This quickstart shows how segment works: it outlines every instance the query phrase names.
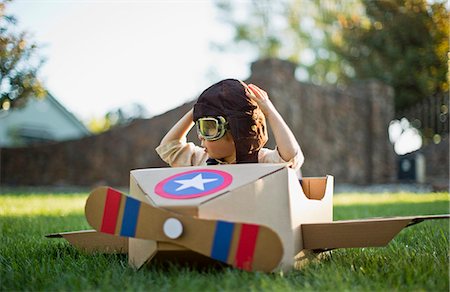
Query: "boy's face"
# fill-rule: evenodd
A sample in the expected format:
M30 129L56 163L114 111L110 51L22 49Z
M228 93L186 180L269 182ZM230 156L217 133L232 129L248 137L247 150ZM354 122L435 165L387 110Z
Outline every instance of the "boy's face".
M213 141L209 141L204 139L199 134L199 139L201 140L201 144L204 148L210 158L218 159L225 161L229 163L234 163L236 159L236 154L234 141L230 133L228 131L223 137L217 140Z

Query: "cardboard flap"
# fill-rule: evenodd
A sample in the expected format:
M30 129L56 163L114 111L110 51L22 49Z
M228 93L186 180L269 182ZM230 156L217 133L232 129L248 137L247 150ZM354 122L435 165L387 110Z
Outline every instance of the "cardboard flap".
M77 248L89 252L116 253L126 253L128 250L128 238L116 236L98 232L94 230L82 230L78 231L57 233L45 235L48 238L64 238L71 244Z
M326 189L327 185L327 180L328 180L330 176L326 176L328 177L306 177L302 179L301 184L304 193L309 199L320 200L325 196Z
M301 224L304 249L321 250L326 250L339 248L374 247L385 246L404 228L419 223L426 220L435 219L446 219L450 218L450 213L443 215L419 216L365 219L359 220L338 221L327 223Z
M131 178L154 204L161 207L172 207L183 206L183 208L187 206L197 206L217 196L234 190L270 174L285 168L287 164L243 164L235 165L232 164L228 165L201 166L189 167L161 168L155 168L132 170L130 174ZM188 191L193 190L197 187L189 187L180 181L194 181L194 177L200 175L201 184L200 188L205 190L203 194L186 196L183 200L160 194L166 192L165 187L168 184L179 186L181 190ZM205 173L209 172L218 172L226 176L225 181L219 186L210 190L208 183L214 185L214 181L219 182L218 178L210 179L204 179ZM198 188L197 193L201 193Z
M145 263L149 261L153 258L157 251L157 242L152 240L146 240L134 238L129 238L128 245L128 259L129 265L136 269L140 269Z

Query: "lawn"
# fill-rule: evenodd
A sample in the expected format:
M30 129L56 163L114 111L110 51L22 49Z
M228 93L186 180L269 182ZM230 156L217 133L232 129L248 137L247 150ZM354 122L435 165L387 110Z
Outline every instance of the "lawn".
M263 290L278 291L311 290L374 290L381 291L392 290L409 291L414 290L449 291L449 220L437 220L425 222L405 229L386 247L380 248L348 249L335 250L324 260L312 263L302 269L283 274L279 273L270 274L245 272L228 268L201 270L183 266L154 263L138 271L129 268L125 255L87 255L75 249L64 240L44 238L45 234L61 231L68 231L90 228L84 218L83 209L87 193L33 193L26 191L0 194L0 291L23 290L109 290L184 291ZM391 194L339 194L334 197L334 220L387 216L425 215L449 213L449 193L414 194L406 193Z

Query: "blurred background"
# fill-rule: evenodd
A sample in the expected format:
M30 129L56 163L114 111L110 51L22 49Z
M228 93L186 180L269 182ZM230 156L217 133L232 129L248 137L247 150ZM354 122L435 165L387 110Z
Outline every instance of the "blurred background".
M306 0L258 1L21 1L0 0L0 185L94 185L98 184L127 185L129 169L165 166L154 151L164 133L190 108L198 95L211 84L225 78L236 78L254 82L268 91L274 103L293 130L305 152L306 162L303 171L306 176L335 175L337 183L374 184L408 182L448 190L449 156L448 70L449 34L449 9L447 1L417 0L394 0L310 1Z

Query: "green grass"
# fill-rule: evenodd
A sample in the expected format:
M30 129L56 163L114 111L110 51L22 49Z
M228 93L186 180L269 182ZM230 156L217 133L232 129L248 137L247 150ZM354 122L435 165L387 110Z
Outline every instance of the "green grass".
M380 291L393 290L408 291L412 290L449 291L449 220L428 221L403 230L387 247L379 248L347 249L335 250L324 260L312 263L301 270L295 270L286 274L278 273L270 274L245 272L229 268L213 269L195 269L191 267L154 263L138 272L128 267L126 255L87 255L75 249L64 240L43 238L45 234L61 231L69 231L89 228L82 211L87 194L12 193L0 195L0 291L23 290L100 290L109 291L124 290L167 291L268 290L272 291L317 290L347 290ZM440 214L449 212L449 193L412 194L402 193L398 194L341 194L335 196L334 220L372 217Z

